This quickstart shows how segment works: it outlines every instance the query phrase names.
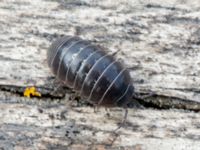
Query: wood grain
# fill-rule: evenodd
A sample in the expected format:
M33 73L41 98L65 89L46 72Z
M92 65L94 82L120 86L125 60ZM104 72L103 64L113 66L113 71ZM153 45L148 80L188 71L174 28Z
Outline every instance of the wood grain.
M183 3L180 1L173 1L160 3L155 1L122 1L118 0L115 4L111 1L103 1L99 2L95 1L45 1L37 0L33 2L20 0L21 1L0 1L0 25L1 29L0 44L1 48L0 55L0 68L2 68L0 76L0 85L8 85L24 87L32 85L40 87L49 87L52 76L46 64L46 53L51 41L62 35L77 35L82 37L102 46L106 47L109 52L117 52L116 58L122 61L130 70L137 93L147 93L154 92L159 96L163 96L175 99L179 99L180 103L187 108L191 108L187 104L189 100L193 105L192 109L199 108L199 90L200 80L199 75L200 71L199 34L199 5L198 1ZM160 98L162 102L161 104L170 106L181 107L172 101L168 104L169 100ZM154 98L151 102L158 105L158 101ZM36 5L40 2L40 6Z
M129 113L126 125L116 132L118 134L117 138L113 131L117 128L123 117L124 110L119 108L114 108L108 111L102 108L95 112L92 107L78 106L74 103L70 106L65 104L67 100L58 102L47 99L43 99L43 101L36 99L29 99L16 96L6 92L7 93L0 93L1 97L0 102L0 148L9 149L26 149L31 150L40 149L70 149L74 150L79 149L109 149L118 149L155 150L169 150L173 149L196 150L200 145L200 135L199 120L200 114L188 111L178 110L173 109L167 110L145 109L129 109Z
M175 0L166 1L154 0L104 0L100 1L90 0L7 0L0 0L0 106L0 147L6 149L99 149L127 149L146 150L160 149L165 150L174 149L195 150L199 148L199 113L188 110L200 111L200 104L200 25L200 0L189 1ZM119 136L111 147L109 143L114 137L112 131L117 127L123 116L123 110L119 108L114 108L107 112L102 108L98 113L93 113L93 108L80 102L72 106L66 104L70 96L73 92L67 88L55 94L51 93L55 89L54 78L46 64L46 53L51 42L62 35L76 35L89 40L95 44L105 47L109 53L117 52L115 57L130 69L133 83L138 94L155 93L141 102L149 108L141 109L129 109L127 125L118 131ZM29 86L35 86L43 96L39 98L27 99L22 96L24 89ZM169 108L182 108L177 110Z

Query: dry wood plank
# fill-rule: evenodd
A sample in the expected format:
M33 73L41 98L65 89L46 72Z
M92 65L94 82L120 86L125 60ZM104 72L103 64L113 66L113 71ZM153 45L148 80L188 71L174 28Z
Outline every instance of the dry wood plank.
M111 146L110 144L115 137L113 130L117 128L123 116L124 110L119 108L112 108L109 112L104 109L101 109L95 113L93 107L84 107L76 106L75 103L70 107L67 106L65 101L58 102L47 99L40 101L37 99L29 99L11 95L10 93L0 93L0 148L9 149L26 149L31 150L40 149L69 149L73 150L80 149L119 149L160 150L182 149L185 150L197 150L200 145L200 119L200 114L189 111L182 111L173 109L169 110L141 109L129 109L129 113L126 126L117 131L119 135Z
M153 92L161 96L162 105L173 105L173 100L169 104L169 98L179 99L182 105L189 108L188 101L197 102L191 107L199 109L200 89L200 80L199 76L200 72L199 33L199 5L198 0L192 2L186 1L186 3L181 1L158 2L153 0L149 1L130 1L132 0L123 1L119 0L114 2L110 1L50 1L35 0L37 1L23 0L15 1L10 0L6 1L0 1L0 35L0 62L1 73L0 76L0 85L6 86L7 85L23 87L33 85L44 88L49 86L52 76L46 64L46 53L51 41L62 35L68 34L71 35L77 35L101 45L107 48L111 52L118 52L116 56L119 60L123 61L125 65L131 69L131 75L137 92L147 93ZM154 98L150 101L158 105L158 101ZM174 103L176 108L181 106ZM163 100L162 96L168 98Z
M78 103L81 107L75 105L71 106L66 105L72 91L65 89L67 94L58 93L62 95L56 99L51 93L54 87L52 83L54 79L46 63L46 52L52 40L63 35L77 35L108 48L108 52L117 52L116 58L123 62L130 70L137 93L144 93L154 92L158 95L145 99L144 103L163 108L173 107L200 110L200 77L200 50L199 46L200 42L199 33L200 25L200 4L198 0L191 1L171 0L166 2L153 0L142 1L122 0L104 0L100 1L88 0L16 0L0 0L0 66L1 70L0 77L0 148L9 149L101 149L140 149L144 150L159 149L165 150L178 149L196 150L200 147L199 137L199 114L192 111L171 109L164 110L148 109L129 109L129 114L126 126L118 131L119 136L112 146L108 145L114 136L112 132L121 120L123 116L123 110L115 107L108 112L101 108L98 113L94 113L93 108ZM21 96L25 87L35 85L42 94L41 98L28 99Z

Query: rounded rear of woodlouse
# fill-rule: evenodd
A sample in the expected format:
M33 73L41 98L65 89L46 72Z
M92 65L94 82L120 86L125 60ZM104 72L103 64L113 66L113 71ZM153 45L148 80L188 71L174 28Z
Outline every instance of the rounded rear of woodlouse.
M69 87L80 94L84 98L88 101L95 105L112 106L121 106L125 107L130 101L134 92L134 88L132 85L131 79L128 71L117 61L110 55L104 51L102 47L97 46L93 45L88 41L83 40L79 37L65 36L60 38L53 43L47 53L47 58L48 64L52 71L55 76L62 81Z

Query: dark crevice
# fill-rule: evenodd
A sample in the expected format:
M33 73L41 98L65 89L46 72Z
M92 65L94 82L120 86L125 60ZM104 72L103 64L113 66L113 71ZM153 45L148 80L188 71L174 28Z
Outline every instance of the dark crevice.
M171 24L175 23L176 24L192 24L199 25L200 23L200 19L199 18L195 18L183 17L166 16L167 22L167 23Z
M52 93L54 89L52 88L44 87L40 87L34 86L39 93L41 93L41 97L39 98L44 98L57 99L61 99L65 97L65 93L62 92L64 91L60 92L55 92L53 95ZM16 86L10 85L0 85L0 91L9 92L15 94L17 94L19 96L24 96L24 92L27 87ZM63 88L63 90L67 90L66 91L70 89Z
M38 30L31 30L29 34L32 34L39 37L47 39L48 41L52 41L65 35L63 34L54 33L42 32Z
M148 4L144 6L147 8L152 8L159 9L163 9L175 11L179 10L180 11L186 11L184 12L188 11L187 12L189 11L185 9L178 8L174 5L175 6L164 6L156 4Z
M9 57L5 57L7 56L0 55L0 61L6 62L4 61L15 62L20 62L27 63L31 63L31 61L27 61L20 59L16 59Z
M200 103L192 101L179 98L167 96L162 95L158 95L154 94L154 95L148 98L140 99L138 101L140 104L146 108L152 108L161 110L172 109L182 109L191 111L198 112L200 111Z
M175 7L170 7L164 6L153 4L148 4L144 7L149 8L156 8L160 9L161 8L171 10L177 10L177 8Z
M161 110L174 108L179 109L191 110L192 111L199 112L200 110L200 104L197 102L182 99L174 97L165 96L161 95L153 94L151 96L147 96L146 97L144 93L136 93L141 96L141 97L134 97L130 103L128 104L128 108L138 108L143 109L148 108L152 108ZM94 106L90 104L82 99L77 95L70 89L66 87L60 87L62 88L55 92L53 92L55 88L56 87L52 87L48 85L49 86L37 87L35 86L36 90L41 93L41 97L37 97L35 98L42 99L47 99L47 98L52 100L57 99L63 100L65 98L66 94L70 95L69 100L75 100L77 104L76 103L76 107L87 106L93 107ZM24 90L28 87L24 87L9 85L0 85L0 91L3 91L11 93L16 94L19 96L24 97ZM143 96L146 98L140 98L143 97Z

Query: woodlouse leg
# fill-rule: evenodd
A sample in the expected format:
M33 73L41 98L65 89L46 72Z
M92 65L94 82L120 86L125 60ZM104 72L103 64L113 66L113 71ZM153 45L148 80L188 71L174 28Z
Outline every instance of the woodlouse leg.
M99 107L98 106L94 106L94 113L97 113L99 109Z
M73 109L73 103L77 98L77 93L74 93L70 94L70 95L67 100L65 104L66 108ZM65 110L62 110L60 114L61 118L65 119L65 115L68 111L68 109L63 109Z
M111 137L113 138L110 139L109 137L108 141L110 141L109 145L112 146L119 136L120 135L116 132L112 132Z
M76 100L77 95L74 93L72 94L70 94L69 98L66 104L66 105L71 107L73 102Z
M69 106L73 106L72 105L76 107L78 107L80 105L79 101L81 101L81 98L77 92L73 93L71 93L69 98L69 102L67 103Z
M113 52L109 55L116 56L116 54L120 51L116 51L114 52Z
M55 77L53 80L53 83L51 84L55 85L59 84L61 82L59 78Z
M110 111L110 109L106 107L105 106L105 111L109 113Z
M55 95L58 91L62 89L63 85L63 83L59 83L54 89L51 93L51 95Z
M118 129L115 129L112 133L112 139L108 139L111 141L110 143L111 147L115 141L116 141L119 136L118 132L117 134L117 130L118 130L125 125L127 119L128 111L128 110L125 106L125 112L122 122L120 124L117 128ZM114 138L113 136L114 134Z
M128 108L125 108L125 111L123 119L120 124L114 131L115 132L125 125L127 118L128 112Z

